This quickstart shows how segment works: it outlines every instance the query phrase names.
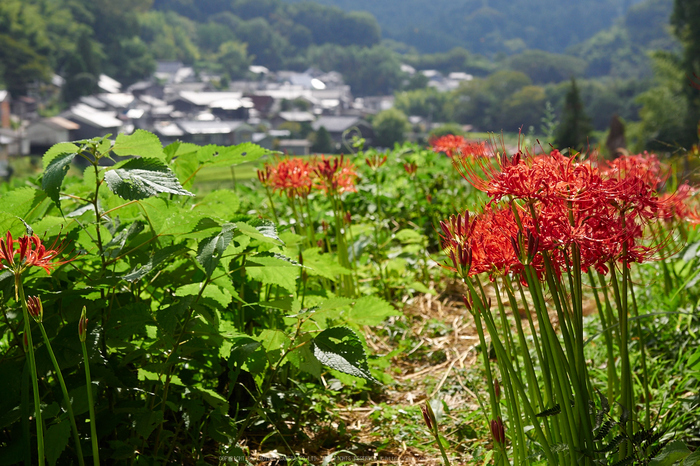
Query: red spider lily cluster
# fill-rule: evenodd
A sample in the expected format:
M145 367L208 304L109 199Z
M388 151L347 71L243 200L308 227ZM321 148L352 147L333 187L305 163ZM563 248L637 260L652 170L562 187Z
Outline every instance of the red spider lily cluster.
M60 260L59 257L65 247L63 243L55 242L47 248L39 237L35 235L29 236L28 235L22 236L17 239L13 239L11 233L7 232L6 238L0 238L0 269L8 268L17 276L21 275L24 271L33 266L43 268L46 272L50 274L52 270L60 265L70 262L76 258Z
M461 214L441 222L443 248L451 259L454 270L472 276L486 271L491 277L511 273L520 276L525 265L531 264L540 275L545 272L547 258L556 273L572 269L575 255L583 272L591 267L605 274L612 263L640 263L656 255L663 245L651 243L645 235L645 227L651 222L679 217L697 222L698 216L689 208L687 202L694 190L684 184L672 195L659 195L657 191L666 179L662 166L655 156L647 154L622 157L610 163L599 163L595 160L582 160L577 156L566 157L555 150L547 155L535 155L519 152L512 157L501 156L495 164L484 161L453 158L453 162L463 177L478 189L488 194L491 200L484 212L477 215Z
M275 192L283 193L290 197L305 197L315 188L329 194L340 194L346 192L356 192L355 186L357 175L354 165L343 156L336 158L327 158L323 155L320 159L284 158L278 160L272 164L266 164L264 170L258 170L258 178L262 184L271 188Z
M456 155L462 157L487 157L491 156L491 151L485 142L470 141L461 136L449 134L438 138L431 139L430 143L431 147L434 152L440 152L445 153L448 157L452 158Z

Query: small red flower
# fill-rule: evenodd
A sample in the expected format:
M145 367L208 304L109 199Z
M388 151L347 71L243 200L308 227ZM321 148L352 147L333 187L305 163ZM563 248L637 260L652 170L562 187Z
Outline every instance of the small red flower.
M355 184L357 177L354 165L342 155L339 157L328 159L323 156L317 163L313 171L316 176L316 187L322 190L327 194L340 194L346 192L356 192Z
M47 248L39 237L35 235L30 236L26 235L14 240L10 232L8 232L5 239L0 238L0 269L5 268L11 269L15 275L19 275L32 266L41 267L49 274L52 270L60 265L70 262L76 258L64 260L58 258L65 248L64 244L57 241ZM14 249L17 243L18 248Z
M258 171L258 176L263 184L267 183L272 187L275 192L283 192L290 197L306 197L309 193L313 185L313 181L312 176L313 170L310 163L300 158L282 158L273 167L267 166L264 174Z
M413 175L416 173L417 169L417 165L414 161L410 163L406 163L404 164L404 168L405 172L409 175Z
M386 163L388 155L382 155L378 153L372 153L370 156L365 158L366 163L372 170L376 170Z

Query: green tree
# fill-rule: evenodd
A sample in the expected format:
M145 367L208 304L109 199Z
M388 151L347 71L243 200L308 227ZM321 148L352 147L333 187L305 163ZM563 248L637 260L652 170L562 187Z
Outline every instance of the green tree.
M329 153L334 151L334 145L330 134L325 127L321 126L315 134L313 144L310 150L315 153Z
M421 116L431 121L446 121L448 118L445 108L451 94L444 92L439 92L433 88L426 88L412 91L398 93L395 97L394 107L409 115Z
M565 98L565 102L559 125L556 132L555 139L555 144L559 149L571 148L580 151L587 147L589 138L592 131L590 120L585 113L578 89L576 85L576 81L573 77L571 80L571 87Z
M251 64L251 60L247 53L247 45L239 42L229 41L222 43L216 56L217 63L221 66L222 70L232 79L241 78L246 75Z
M550 53L539 50L528 50L520 54L514 56L509 59L509 67L513 70L522 72L529 76L533 83L540 84L551 82L558 82L566 80L572 77L578 77L582 76L588 64L582 59L568 55Z
M695 83L700 82L700 2L693 0L675 0L673 13L671 19L675 34L681 41L684 47L682 62L682 68L688 78L693 77ZM697 140L697 128L700 121L700 89L685 83L684 94L687 105L687 114L683 124L682 136L678 142L683 146L688 147Z
M395 143L401 143L406 139L406 134L410 129L410 125L407 117L403 112L394 108L392 108L381 112L376 115L373 120L373 126L375 133L375 145L383 147L393 147Z

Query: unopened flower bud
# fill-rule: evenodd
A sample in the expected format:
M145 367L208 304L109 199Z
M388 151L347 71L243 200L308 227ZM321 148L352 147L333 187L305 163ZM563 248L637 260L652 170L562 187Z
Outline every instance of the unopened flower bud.
M500 384L498 380L499 379L494 379L494 390L495 396L497 401L500 400L500 394L501 396L500 388Z
M432 431L433 429L432 422L429 415L426 407L422 405L421 410L423 415L424 421L428 428Z
M501 445L505 443L505 427L501 417L497 417L496 419L490 421L490 429L492 437L494 442Z
M36 296L31 296L27 298L27 308L29 313L36 321L41 323L43 320L43 308L42 303L40 298Z
M437 422L436 417L432 408L429 401L426 400L425 405L421 407L425 423L432 432L437 428Z
M86 341L87 333L87 326L88 320L86 316L86 307L84 306L82 310L81 316L79 322L78 328L80 341L84 342Z

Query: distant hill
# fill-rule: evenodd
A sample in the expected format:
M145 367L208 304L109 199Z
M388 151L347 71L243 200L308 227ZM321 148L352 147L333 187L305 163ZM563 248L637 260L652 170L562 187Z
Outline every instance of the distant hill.
M443 52L455 47L463 47L472 52L490 55L500 52L511 54L527 49L539 49L551 52L563 52L567 47L584 41L600 31L608 28L632 6L641 0L430 0L312 0L316 3L336 6L348 11L356 10L369 12L375 16L382 29L382 36L413 46L418 52L427 53ZM302 0L284 0L290 3L296 3Z

